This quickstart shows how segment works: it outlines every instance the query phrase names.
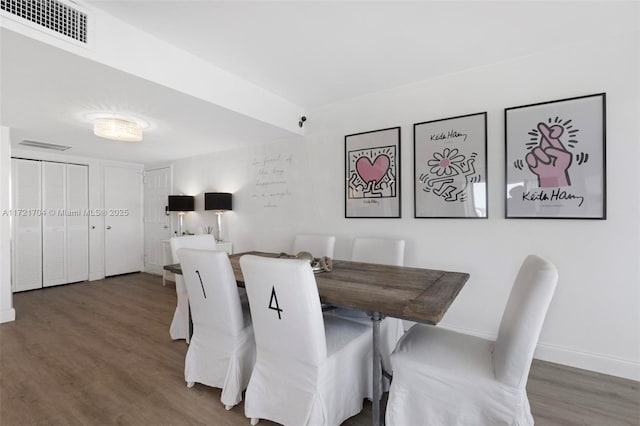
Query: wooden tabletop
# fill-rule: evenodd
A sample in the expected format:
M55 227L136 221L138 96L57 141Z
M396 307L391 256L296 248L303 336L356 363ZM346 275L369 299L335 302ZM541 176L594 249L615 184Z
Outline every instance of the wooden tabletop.
M338 260L333 260L333 271L314 274L322 303L365 311L378 312L384 315L433 324L439 322L468 279L470 274L408 267L391 266ZM246 252L229 256L238 285L244 286L244 280L238 259L243 255L250 254L276 258L278 254L258 252ZM181 274L180 264L164 266L170 272Z

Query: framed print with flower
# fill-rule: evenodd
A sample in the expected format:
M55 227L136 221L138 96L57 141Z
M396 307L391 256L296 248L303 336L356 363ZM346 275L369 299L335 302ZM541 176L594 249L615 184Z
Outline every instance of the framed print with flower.
M478 113L414 124L414 214L416 218L488 218L487 185L487 153L486 112Z
M345 218L401 218L400 191L400 126L386 129L372 131L345 136Z
M606 127L605 93L596 94L509 108L505 109L505 159L506 190L505 214L506 218L606 219L605 135Z

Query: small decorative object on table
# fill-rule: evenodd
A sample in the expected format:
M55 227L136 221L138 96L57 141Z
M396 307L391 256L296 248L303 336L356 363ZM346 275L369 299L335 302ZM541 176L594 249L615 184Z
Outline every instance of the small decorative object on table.
M312 254L306 251L302 251L295 255L290 255L283 252L278 255L278 258L293 259L301 259L309 261L312 267L313 273L328 272L332 271L332 259L326 256L319 258L314 258Z

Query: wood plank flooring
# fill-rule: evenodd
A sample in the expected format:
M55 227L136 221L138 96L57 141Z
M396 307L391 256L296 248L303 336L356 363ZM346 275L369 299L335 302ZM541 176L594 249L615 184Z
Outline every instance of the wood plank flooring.
M42 424L53 425L249 425L249 420L244 416L242 403L227 412L221 404L219 390L200 385L188 390L183 378L184 358L188 346L182 341L171 341L168 331L175 305L175 289L171 281L163 288L161 277L145 274L132 274L89 283L74 284L15 294L16 322L0 324L0 424L4 426ZM531 370L528 389L533 414L537 425L591 425L595 426L640 425L640 388L636 382L535 360ZM363 412L344 423L350 426L370 424L370 404L366 402ZM266 421L261 421L260 425L272 425Z

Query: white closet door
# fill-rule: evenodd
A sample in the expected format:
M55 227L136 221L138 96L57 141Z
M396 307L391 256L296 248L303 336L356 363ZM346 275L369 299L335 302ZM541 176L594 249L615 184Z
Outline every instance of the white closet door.
M105 275L110 276L139 271L143 270L143 232L142 209L142 174L140 170L124 168L105 167L104 181L105 185Z
M89 227L87 209L88 211L88 167L79 165L68 164L66 167L66 208L69 213L66 217L67 241L67 282L71 283L88 280L89 276Z
M42 288L42 260L41 256L42 248L41 203L41 163L37 161L17 159L12 159L12 209L14 214L11 219L13 236L12 241L12 286L14 292Z
M44 287L67 283L66 228L66 165L60 163L42 162L42 206L46 215L42 216L43 230L42 241L43 283Z

